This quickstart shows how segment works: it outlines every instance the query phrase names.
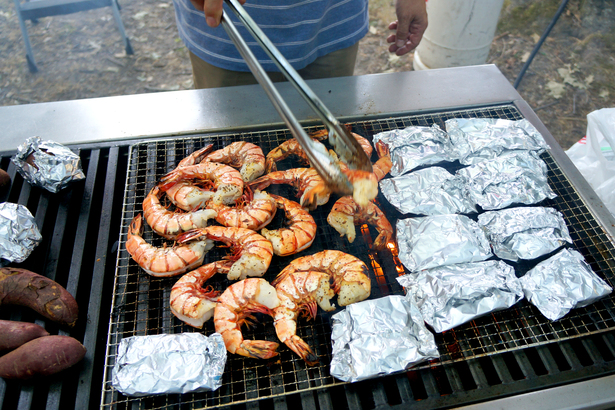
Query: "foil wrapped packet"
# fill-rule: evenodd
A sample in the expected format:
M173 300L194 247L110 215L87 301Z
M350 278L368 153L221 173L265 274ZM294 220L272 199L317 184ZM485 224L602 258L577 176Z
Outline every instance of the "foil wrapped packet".
M374 146L378 141L382 141L389 149L392 163L392 168L390 172L391 176L398 176L408 172L420 166L426 165L430 165L445 161L450 162L455 161L453 149L450 139L446 133L437 125L429 127L414 126L403 129L398 129L382 132L374 135L373 140Z
M537 265L519 279L524 293L529 302L536 306L545 317L553 321L560 319L566 315L572 309L587 306L612 292L612 287L596 274L592 270L578 251L565 248L553 256Z
M549 186L547 178L547 165L534 151L510 151L495 159L483 162L461 169L456 174L464 178L471 200L486 210L501 209L513 204L535 204L547 198L555 198L556 195Z
M453 214L399 219L396 224L399 258L406 268L413 272L444 265L482 261L492 256L490 245L484 232L477 223L466 216Z
M33 185L46 189L52 193L56 193L70 184L71 182L84 179L85 175L82 170L79 156L63 145L50 140L42 141L40 137L32 137L27 139L24 143L18 146L16 155L12 158L12 162L16 165L18 171L26 181Z
M542 136L532 124L525 119L517 120L475 118L469 119L458 118L447 120L445 124L446 130L452 142L456 154L461 164L470 165L487 160L496 158L504 152L512 150L524 150L535 151L540 154L549 147Z
M145 336L135 336L122 339L118 347L116 362L112 371L112 386L122 393L128 396L143 396L147 395L212 391L217 389L221 386L223 373L226 362L227 352L221 334L214 333L208 337L199 333L182 333Z
M449 265L421 271L417 274L404 275L396 279L407 291L406 297L415 301L427 324L433 328L435 332L440 333L495 311L507 309L521 300L524 296L521 286L511 266L502 261L491 261Z
M413 302L405 300L403 296L393 295L377 299L367 300L350 305L332 317L332 334L333 354L330 366L331 375L340 380L354 382L401 371L421 362L438 358L439 354L434 336L425 326L423 318L419 310Z
M0 265L5 266L12 262L20 263L26 260L33 250L39 245L42 240L42 236L38 228L34 218L30 212L25 206L13 203L5 202L0 204Z
M478 216L478 224L484 229L496 255L503 259L513 261L534 259L553 251L568 243L572 244L572 240L562 214L553 208L537 207L522 207L518 208L511 208L498 211L488 211Z
M383 179L380 183L381 192L394 207L404 214L409 213L420 215L434 215L464 213L477 213L476 208L469 198L463 179L452 174L442 167L433 166L392 178Z

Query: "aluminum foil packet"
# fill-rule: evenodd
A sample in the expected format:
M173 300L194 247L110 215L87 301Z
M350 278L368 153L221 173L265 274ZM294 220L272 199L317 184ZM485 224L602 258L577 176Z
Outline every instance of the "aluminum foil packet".
M495 311L507 309L521 300L524 295L519 281L515 275L513 267L502 261L490 261L450 265L421 271L417 274L409 274L397 278L398 282L407 289L406 297L415 301L420 310L427 324L433 328L435 332L440 333Z
M42 236L38 228L34 218L30 212L25 206L8 202L0 203L0 266L6 266L11 262L20 263L26 260L33 250L39 245L42 240Z
M420 166L426 165L430 165L446 161L451 162L456 160L450 139L447 134L437 125L435 124L430 127L426 127L414 126L403 129L398 129L382 132L374 135L373 140L374 146L378 141L382 141L389 149L392 163L391 176L398 176L408 172Z
M410 218L398 220L396 226L399 258L407 269L413 272L444 265L487 260L492 254L488 240L484 232L476 222L466 216L452 214Z
M84 179L85 175L82 170L79 156L63 145L50 140L42 141L40 137L31 137L17 148L17 153L12 159L22 177L31 184L48 190L53 193L56 193L70 184L71 182Z
M330 366L331 375L340 380L353 382L402 371L419 363L438 358L439 354L433 334L426 328L422 315L414 302L405 300L403 296L394 295L381 298L364 301L350 305L332 317L332 334L333 354Z
M538 207L522 207L518 208L511 208L498 211L488 211L478 216L478 223L485 231L495 254L500 258L516 262L520 259L528 260L537 258L556 250L567 243L572 244L572 240L562 214L554 208Z
M566 315L571 309L587 306L612 292L612 287L596 274L592 270L578 251L565 248L555 255L540 263L519 279L524 293L529 302L536 306L545 317L553 321L560 319Z
M547 178L547 165L534 151L509 151L495 159L483 162L461 169L456 173L464 179L471 199L485 210L501 209L513 204L535 204L547 198L555 199L556 195L550 187Z
M452 142L456 154L461 164L470 165L487 160L496 158L504 152L511 150L528 150L535 151L540 154L549 147L542 136L532 124L525 119L517 120L473 118L468 119L459 118L447 120L445 124L446 130Z
M221 386L223 373L226 362L227 352L221 334L213 333L208 337L199 333L182 333L145 336L135 336L122 339L119 344L116 361L112 371L112 386L125 395L131 396L212 391L217 389Z
M381 191L388 201L401 212L405 214L410 213L420 215L436 215L462 213L464 214L477 212L476 208L469 198L466 186L463 179L452 174L442 167L433 166L397 177L384 179L380 183Z

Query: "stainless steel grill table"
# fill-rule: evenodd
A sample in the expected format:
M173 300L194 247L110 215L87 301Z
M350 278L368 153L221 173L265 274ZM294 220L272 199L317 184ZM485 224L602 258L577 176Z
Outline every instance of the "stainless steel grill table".
M208 408L234 405L238 408L435 408L473 406L517 407L515 400L527 400L533 407L552 408L567 406L606 408L615 401L611 389L615 371L615 305L613 296L552 325L539 317L528 303L437 336L442 358L404 373L353 384L341 383L328 376L327 315L304 328L324 362L310 371L289 354L283 355L278 368L232 358L229 362L225 385L217 392L129 400L112 390L108 381L116 344L126 335L189 330L171 316L165 306L170 282L149 280L132 265L123 248L126 226L150 185L189 151L209 141L220 146L242 137L262 145L265 152L290 136L259 85L224 89L187 91L0 107L2 153L0 165L10 173L14 183L1 199L27 205L42 228L44 241L22 267L53 277L75 295L82 311L79 325L69 332L89 348L85 360L60 378L21 383L0 381L1 408ZM583 179L539 119L494 65L309 81L310 85L336 117L367 138L382 130L414 125L431 125L455 116L528 119L543 135L552 149L543 156L549 167L549 183L559 196L551 204L563 212L575 243L595 271L613 285L615 280L614 243L615 221ZM55 195L33 188L23 181L9 160L18 144L33 135L67 144L81 155L87 180ZM365 258L373 273L372 297L403 291L394 282L396 267L385 254L370 254L369 233L348 250ZM318 119L289 84L279 84L280 92L305 127L318 127ZM2 307L0 318L33 321L40 319L24 309ZM325 227L314 247L347 246ZM322 214L314 214L319 226L326 225ZM45 323L51 333L68 332ZM395 211L389 207L385 212L394 219Z

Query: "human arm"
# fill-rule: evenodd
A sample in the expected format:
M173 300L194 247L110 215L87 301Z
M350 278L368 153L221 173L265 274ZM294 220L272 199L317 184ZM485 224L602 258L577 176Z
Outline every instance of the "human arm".
M221 18L223 9L223 0L190 0L194 7L198 10L204 12L207 24L211 27L217 27L220 23ZM244 4L247 0L238 0L240 4Z
M405 54L416 48L420 42L428 24L425 0L396 0L395 5L397 20L389 24L389 30L396 30L396 34L392 34L387 37L387 42L392 43L389 47L389 52L395 52L396 55L400 56Z

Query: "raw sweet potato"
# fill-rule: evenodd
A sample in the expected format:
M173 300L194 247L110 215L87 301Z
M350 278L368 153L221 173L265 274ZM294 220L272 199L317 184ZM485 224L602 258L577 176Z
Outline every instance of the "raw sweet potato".
M0 377L7 379L29 379L38 376L46 376L54 374L74 365L84 357L86 350L84 346L77 340L68 336L53 335L37 338L26 343L14 350L0 357Z
M24 269L8 267L0 269L0 305L12 304L30 307L42 315L56 322L73 327L78 319L78 308L77 303L71 294L63 287L51 279Z
M11 350L16 348L33 339L44 336L48 336L49 334L44 328L34 323L0 320L0 352L6 350Z

